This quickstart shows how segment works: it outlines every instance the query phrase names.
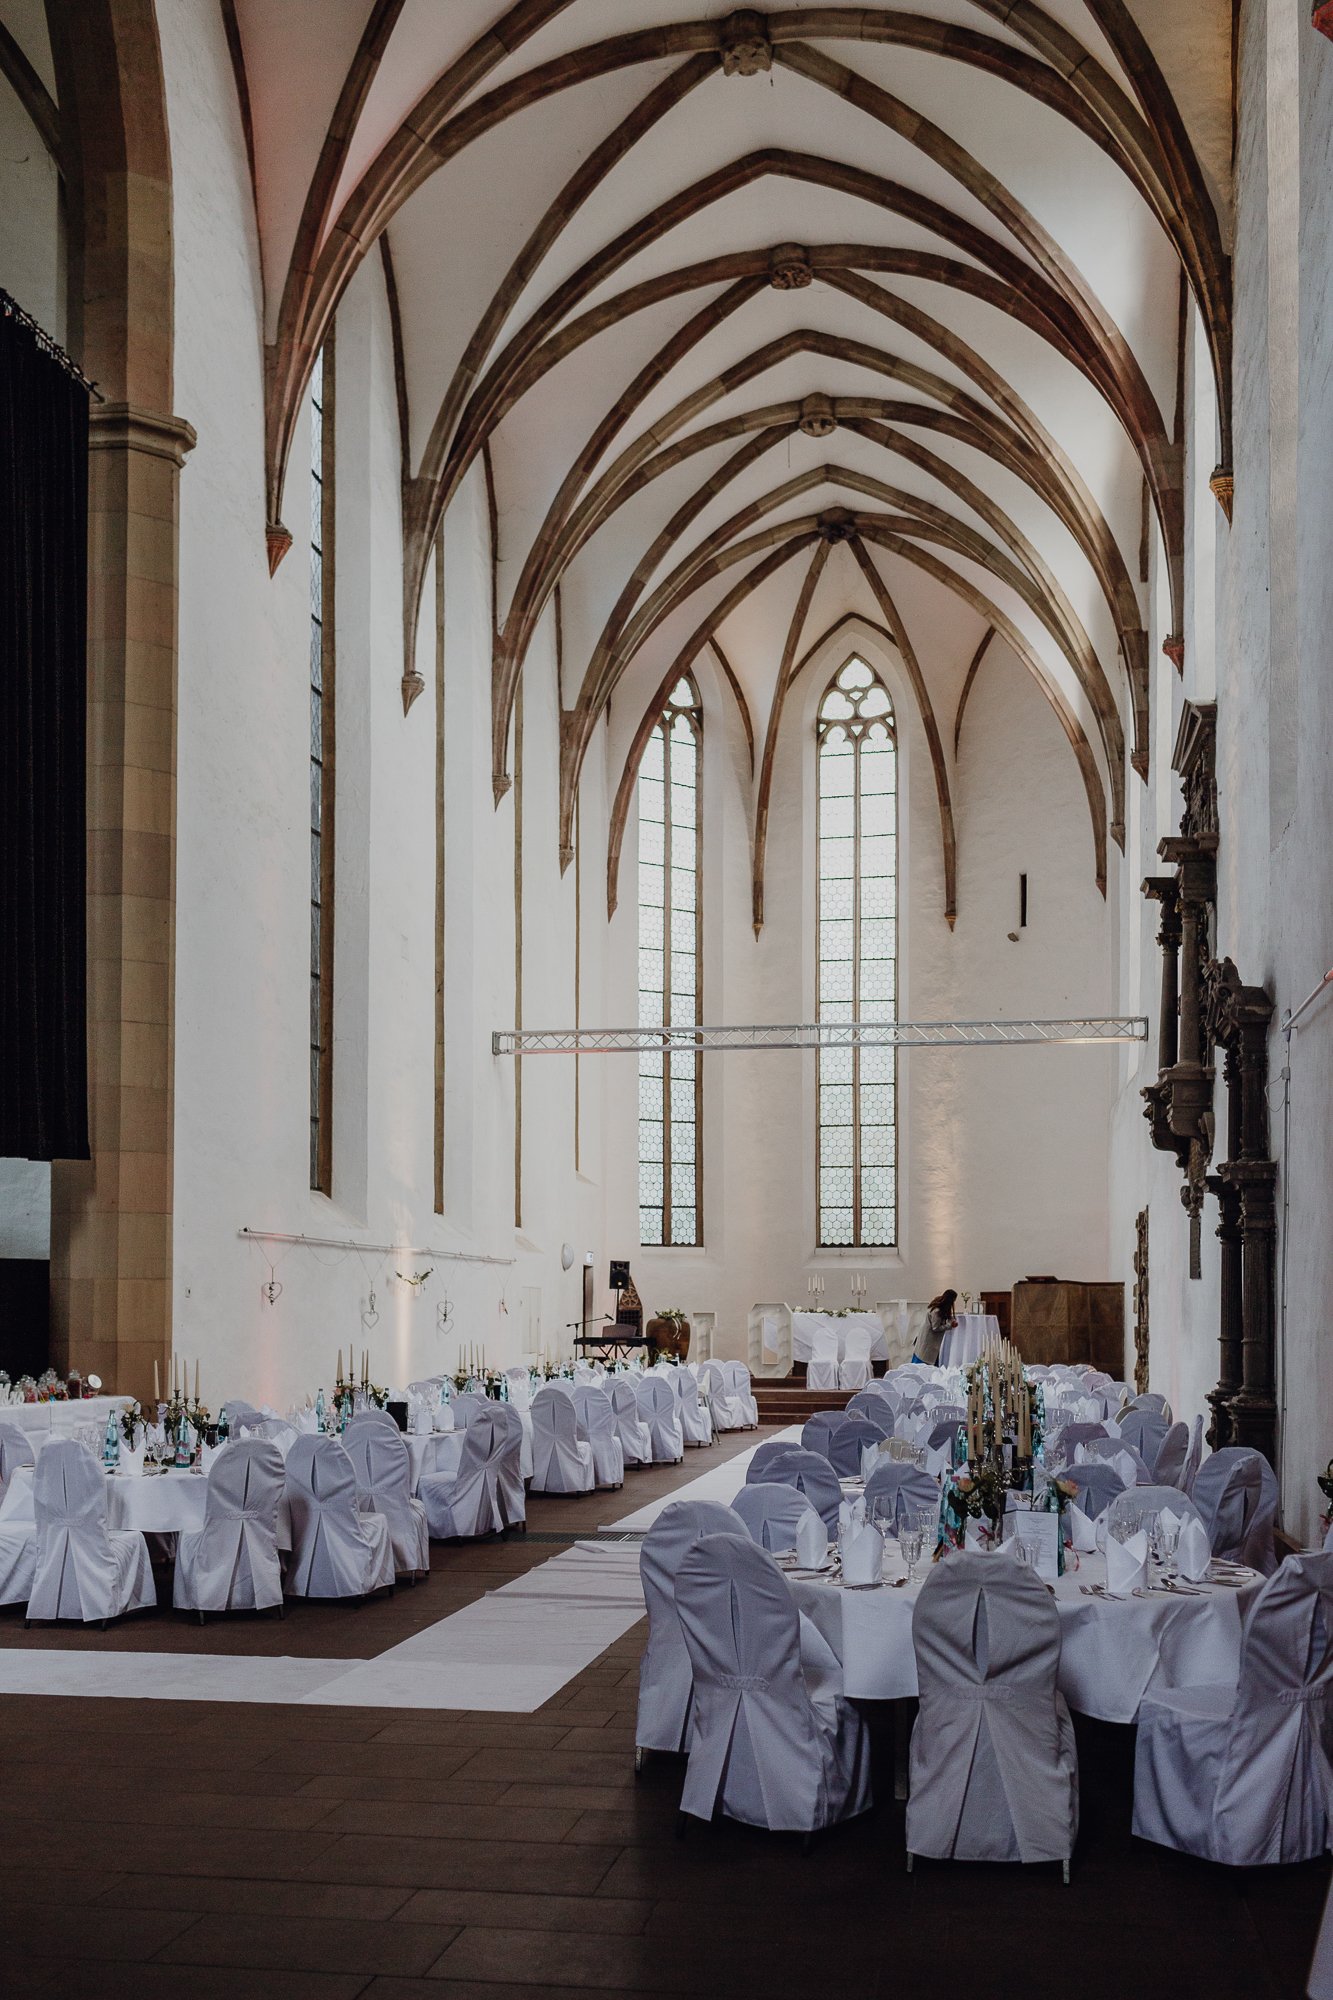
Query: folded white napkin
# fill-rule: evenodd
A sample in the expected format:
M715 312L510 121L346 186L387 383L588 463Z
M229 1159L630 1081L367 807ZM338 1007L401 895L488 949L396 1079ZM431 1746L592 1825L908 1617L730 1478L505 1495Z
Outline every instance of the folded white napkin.
M840 1544L844 1544L856 1534L865 1523L865 1503L863 1495L856 1498L840 1502L839 1511L838 1538Z
M318 1429L318 1420L316 1412L312 1409L308 1408L296 1413L292 1420L300 1433L307 1434L315 1434Z
M861 1475L863 1479L868 1479L879 1463L881 1454L879 1443L864 1445L861 1451Z
M1111 1594L1118 1596L1128 1596L1146 1581L1148 1553L1148 1543L1146 1533L1139 1531L1123 1544L1108 1535L1105 1550L1107 1574L1106 1587Z
M883 1538L878 1528L872 1523L861 1526L842 1546L842 1575L845 1583L863 1585L876 1583L881 1579L884 1550Z
M206 1442L202 1445L201 1456L201 1470L206 1477L213 1464L222 1453L227 1449L228 1440L212 1447Z
M1198 1581L1206 1575L1211 1559L1211 1552L1207 1534L1199 1520L1190 1519L1182 1528L1176 1555L1176 1562L1181 1575L1188 1581Z
M142 1476L144 1461L144 1445L132 1449L122 1439L119 1457L119 1469L121 1474L127 1476Z
M451 1407L447 1404L442 1404L437 1406L432 1415L432 1429L437 1432L449 1432L454 1428L454 1421Z
M813 1508L807 1508L798 1522L796 1537L796 1549L798 1564L801 1568L816 1569L824 1567L828 1558L828 1534L823 1520Z
M1097 1545L1096 1524L1077 1503L1070 1501L1065 1510L1065 1521L1066 1537L1071 1547L1077 1552L1088 1553L1095 1552Z
M964 1537L964 1549L970 1552L985 1552L990 1550L993 1545L991 1531L988 1525L976 1516L968 1516L965 1522Z
M934 1449L928 1447L924 1449L923 1469L933 1478L941 1478L951 1465L952 1455L951 1446L947 1443Z

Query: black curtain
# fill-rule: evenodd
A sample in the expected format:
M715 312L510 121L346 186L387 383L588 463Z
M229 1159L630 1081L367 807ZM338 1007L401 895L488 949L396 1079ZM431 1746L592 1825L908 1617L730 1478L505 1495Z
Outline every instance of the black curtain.
M88 1158L86 995L86 668L88 389L39 331L0 298L0 1157Z

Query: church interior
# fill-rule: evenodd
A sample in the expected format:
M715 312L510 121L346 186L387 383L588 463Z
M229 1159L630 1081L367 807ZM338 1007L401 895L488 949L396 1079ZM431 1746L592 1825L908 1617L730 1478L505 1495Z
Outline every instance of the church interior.
M0 1992L357 1997L890 1993L907 1973L1002 1995L1137 1991L1139 1952L1181 1994L1333 1997L1333 1358L1323 1336L1333 1285L1333 0L914 0L911 8L648 0L0 0L0 1772Z

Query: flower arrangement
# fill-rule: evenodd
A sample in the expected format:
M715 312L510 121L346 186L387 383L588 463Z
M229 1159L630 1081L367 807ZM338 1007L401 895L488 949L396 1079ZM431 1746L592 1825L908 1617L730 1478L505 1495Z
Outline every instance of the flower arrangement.
M120 1412L120 1428L122 1439L131 1451L137 1449L147 1428L147 1419L141 1406L138 1401L132 1401Z

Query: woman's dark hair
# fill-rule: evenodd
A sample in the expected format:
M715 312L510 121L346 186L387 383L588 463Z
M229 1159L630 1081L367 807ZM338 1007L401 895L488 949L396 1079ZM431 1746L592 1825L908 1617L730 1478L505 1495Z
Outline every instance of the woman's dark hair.
M940 1309L952 1312L956 1300L958 1295L955 1289L947 1289L930 1302L930 1309Z

